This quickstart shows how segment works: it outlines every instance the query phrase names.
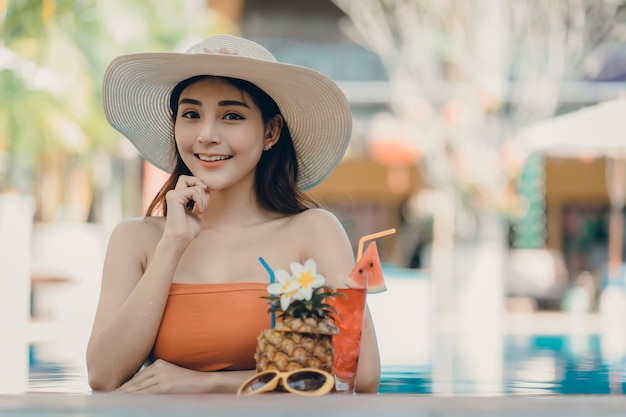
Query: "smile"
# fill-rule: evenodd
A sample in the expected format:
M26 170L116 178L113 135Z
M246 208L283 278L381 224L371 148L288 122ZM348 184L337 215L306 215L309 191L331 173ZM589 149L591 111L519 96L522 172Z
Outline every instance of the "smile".
M200 154L195 154L196 157L201 160L207 162L214 162L231 159L232 157L233 156L227 155L213 155L209 156Z

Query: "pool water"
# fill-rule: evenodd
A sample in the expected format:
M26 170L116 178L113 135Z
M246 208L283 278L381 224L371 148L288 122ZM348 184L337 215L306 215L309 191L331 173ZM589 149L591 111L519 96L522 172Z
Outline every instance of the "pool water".
M531 335L527 336L507 335L503 338L503 358L493 358L492 360L501 359L501 372L488 378L478 378L458 362L460 352L453 353L449 371L439 377L432 364L407 366L384 366L379 393L441 394L450 395L524 395L559 394L626 394L626 357L608 359L602 355L602 341L599 335L590 334L586 335Z
M463 345L454 335L441 336L437 341L439 349L448 349L449 353L443 362L435 360L421 365L383 365L380 389L381 394L394 393L445 395L530 395L553 394L626 394L626 357L613 355L609 358L602 352L602 338L596 334L569 335L505 335L502 339L501 357L483 357L477 368L468 365L464 358ZM46 351L46 344L31 344L30 354L29 392L57 392L90 393L86 378L86 370L83 364L73 364L44 359L40 353ZM485 375L475 371L482 367L498 370Z
M29 392L58 392L85 393L92 392L87 382L87 372L84 364L76 363L51 358L47 352L49 348L54 342L41 342L30 346L29 351L30 359L28 385Z

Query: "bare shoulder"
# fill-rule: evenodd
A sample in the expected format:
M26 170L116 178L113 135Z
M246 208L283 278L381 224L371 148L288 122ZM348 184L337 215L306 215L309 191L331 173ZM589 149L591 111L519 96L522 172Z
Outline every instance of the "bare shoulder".
M293 217L290 234L293 242L298 242L301 247L301 261L308 259L314 259L320 272L328 274L350 271L354 264L354 257L351 243L343 226L337 217L329 211L324 209L309 209ZM334 286L337 282L328 282Z
M125 241L145 241L150 239L150 237L159 239L163 233L164 225L164 218L160 217L138 217L134 218L131 218L121 221L115 228L112 233L112 238L121 239Z
M337 217L331 212L325 209L317 208L306 210L292 217L292 227L307 229L311 232L318 233L325 233L332 231L343 233L344 229Z
M163 217L139 217L123 220L117 225L112 232L109 242L109 252L113 254L116 253L123 256L131 256L140 259L142 264L145 264L151 257L155 247L162 235L164 228L165 221Z

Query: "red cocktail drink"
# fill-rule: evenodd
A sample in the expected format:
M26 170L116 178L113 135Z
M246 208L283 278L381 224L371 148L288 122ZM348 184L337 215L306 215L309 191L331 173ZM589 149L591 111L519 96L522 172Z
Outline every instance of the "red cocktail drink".
M361 335L363 326L367 288L341 288L335 290L346 296L337 295L332 303L341 316L336 319L340 334L333 336L334 352L334 371L336 379L336 387L337 391L345 391L354 392L354 385L357 371L360 348Z

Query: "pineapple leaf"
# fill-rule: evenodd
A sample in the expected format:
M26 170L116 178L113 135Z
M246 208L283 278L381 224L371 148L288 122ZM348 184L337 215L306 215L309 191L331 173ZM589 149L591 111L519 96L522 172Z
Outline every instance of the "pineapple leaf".
M336 322L336 316L340 316L336 309L328 303L328 299L338 296L345 296L345 294L334 291L334 288L330 286L324 286L314 289L310 300L293 300L285 311L282 311L280 303L280 297L275 295L261 297L268 300L267 304L269 304L268 313L279 313L279 318L289 317L306 319L307 318L313 318L322 320L329 319Z

